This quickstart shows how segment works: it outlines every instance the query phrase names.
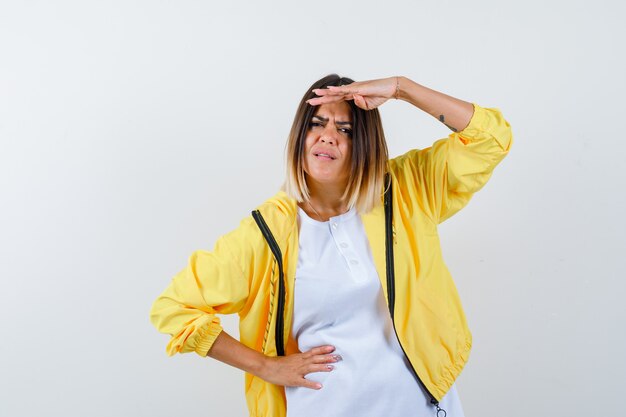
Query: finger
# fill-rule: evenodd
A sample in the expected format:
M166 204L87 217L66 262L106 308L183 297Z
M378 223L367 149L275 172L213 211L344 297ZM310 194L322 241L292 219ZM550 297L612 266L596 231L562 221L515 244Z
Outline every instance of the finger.
M346 95L356 93L358 93L358 90L352 87L342 86L341 87L335 86L329 86L324 89L316 89L312 90L316 95L321 96L325 96Z
M318 382L312 381L307 380L306 378L302 378L299 384L296 385L300 386L313 389L318 390L322 388L322 384Z
M334 370L334 365L330 364L312 364L307 367L307 371L306 374L317 372L330 372Z
M353 97L341 96L323 96L325 97L320 97L314 98L307 100L307 104L314 106L347 100L351 100L352 98Z
M333 95L345 95L360 94L359 90L356 86L352 85L348 85L350 86L329 86L328 89L328 93L326 94Z
M339 355L317 355L313 357L313 363L317 364L332 363L337 362L342 360L342 357Z
M343 95L323 95L309 99L310 100L316 100L320 99L331 100L340 100L347 96L348 95L341 94Z
M334 91L327 88L322 88L324 89L313 89L312 92L318 96L324 96L333 95L337 95L338 93Z
M322 346L314 347L305 353L309 355L309 357L315 355L320 355L327 354L334 351L335 347L331 345L323 345Z
M366 110L369 110L368 105L366 101L363 97L363 96L355 94L354 97L354 103L359 107Z

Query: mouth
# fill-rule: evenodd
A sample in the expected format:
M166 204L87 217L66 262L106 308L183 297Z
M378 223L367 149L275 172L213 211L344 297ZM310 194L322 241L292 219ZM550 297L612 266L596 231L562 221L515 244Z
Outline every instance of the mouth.
M318 159L329 160L334 160L337 158L332 155L328 153L321 152L317 152L312 154Z

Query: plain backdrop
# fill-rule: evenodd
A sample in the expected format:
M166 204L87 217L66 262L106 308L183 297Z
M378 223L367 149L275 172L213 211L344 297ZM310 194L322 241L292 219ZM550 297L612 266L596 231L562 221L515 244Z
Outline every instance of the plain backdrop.
M217 237L235 227L244 216L279 189L283 178L284 145L299 99L312 82L332 72L361 80L402 74L425 86L485 107L498 107L512 126L515 141L509 154L469 205L439 227L445 259L456 281L474 337L472 357L457 382L466 416L585 416L622 413L626 314L623 264L625 244L624 104L626 64L623 2L615 1L377 1L256 2L162 1L0 1L0 416L247 416L242 371L194 354L169 357L164 353L169 336L158 333L147 319L151 304L196 249L211 249ZM392 157L449 135L449 130L431 116L406 103L393 101L380 108ZM236 315L222 319L227 332L238 336Z

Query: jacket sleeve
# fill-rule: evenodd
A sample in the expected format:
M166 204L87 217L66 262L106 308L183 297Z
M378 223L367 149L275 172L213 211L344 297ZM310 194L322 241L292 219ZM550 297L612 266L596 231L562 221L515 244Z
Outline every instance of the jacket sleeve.
M438 140L430 147L423 149L415 149L391 160L390 169L394 171L403 193L414 196L421 209L437 224L451 217L468 203L472 195L483 187L490 177L495 167L508 153L513 140L510 126L497 108L484 108L474 103L474 113L469 124L461 132L453 132L446 138Z
M195 352L201 356L205 356L222 329L220 321L216 314L230 314L239 312L247 300L249 288L240 261L244 257L252 255L243 250L244 237L238 229L219 238L212 252L201 250L195 251L189 258L187 266L175 276L162 294L154 301L150 313L150 320L158 331L171 335L166 351L169 356L179 353Z

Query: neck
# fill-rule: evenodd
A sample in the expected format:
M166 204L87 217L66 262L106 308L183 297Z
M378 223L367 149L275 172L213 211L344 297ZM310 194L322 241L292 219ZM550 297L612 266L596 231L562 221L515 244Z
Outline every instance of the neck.
M345 189L345 185L333 184L322 184L309 180L307 184L310 194L310 206L308 202L299 203L299 206L312 218L322 221L326 221L331 217L335 217L348 211L347 202L342 201L341 198Z

